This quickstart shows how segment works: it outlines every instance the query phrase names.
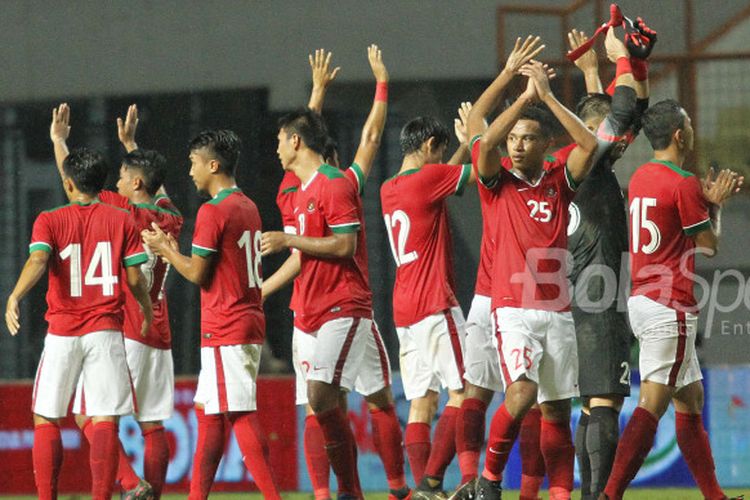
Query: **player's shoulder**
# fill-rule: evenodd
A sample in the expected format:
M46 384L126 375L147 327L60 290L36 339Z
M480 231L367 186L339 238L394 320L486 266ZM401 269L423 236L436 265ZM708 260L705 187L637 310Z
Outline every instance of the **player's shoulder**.
M338 168L327 164L323 164L318 168L317 172L323 176L323 178L330 182L336 182L340 179L346 179L345 174Z
M279 186L278 192L278 196L288 195L294 193L298 191L300 187L300 180L294 173L290 172L285 172L284 176Z
M211 210L215 210L226 205L230 205L238 200L238 198L246 198L239 187L233 187L231 188L227 188L220 191L213 197L202 204L200 209Z

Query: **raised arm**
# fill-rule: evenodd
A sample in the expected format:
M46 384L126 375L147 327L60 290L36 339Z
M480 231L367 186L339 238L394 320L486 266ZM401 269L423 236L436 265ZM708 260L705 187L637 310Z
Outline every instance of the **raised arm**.
M363 127L360 143L355 156L354 161L361 169L366 180L371 170L375 156L379 147L386 120L387 108L389 74L383 62L381 51L375 44L369 46L367 50L369 63L376 81L376 90L371 110Z
M313 84L308 106L312 110L318 113L322 113L323 104L326 92L329 85L333 81L340 70L339 66L330 71L330 65L332 56L332 52L326 52L325 49L317 49L314 54L309 54L309 62L311 67Z
M520 71L523 75L528 76L533 82L540 101L545 103L577 145L571 152L567 164L568 172L576 183L582 182L591 169L591 158L597 148L597 142L596 137L577 116L558 101L552 92L549 83L549 77L542 63L535 61L531 61L522 67Z
M125 120L119 117L116 120L117 123L118 137L121 143L125 148L128 153L138 148L138 146L135 140L137 127L139 121L137 105L133 104L128 108Z
M46 270L50 256L49 252L42 250L36 250L31 253L24 266L16 284L6 303L6 310L5 317L6 325L11 335L15 336L20 331L20 313L19 302L36 284L44 274Z
M467 126L468 117L472 107L471 102L462 102L458 110L458 117L454 119L454 130L459 146L447 164L460 164L470 162L471 158L471 153L469 147L469 143L470 139L468 135ZM476 182L476 176L473 168L468 181L470 183Z
M50 129L50 138L53 144L56 167L62 179L63 175L63 163L65 159L69 154L69 150L66 142L69 136L71 128L70 125L70 108L66 103L62 103L57 108L53 108L52 113L52 119Z
M586 91L590 94L595 93L603 93L603 88L599 74L598 59L595 51L592 47L573 62L577 68L583 73L586 87ZM584 32L573 29L568 34L568 40L571 52L575 50L588 41L588 37Z
M468 117L467 128L468 135L470 139L482 133L486 127L485 121L492 112L499 106L503 92L521 67L544 49L545 45L540 45L540 37L529 35L523 42L517 37L514 48L509 55L504 68L492 83L481 95L474 104Z

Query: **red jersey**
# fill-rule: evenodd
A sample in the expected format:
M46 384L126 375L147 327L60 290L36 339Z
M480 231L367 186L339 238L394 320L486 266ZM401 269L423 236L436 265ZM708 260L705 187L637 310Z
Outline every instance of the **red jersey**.
M692 312L696 310L692 276L695 270L694 254L695 242L692 236L711 227L708 211L708 204L703 195L701 185L695 176L672 163L653 160L638 168L629 183L631 277L632 281L631 295L644 295L671 308Z
M288 234L297 234L297 222L294 210L295 206L295 196L299 189L300 182L297 176L291 172L286 172L277 191L276 202L281 214L283 227L284 232ZM293 283L293 289L289 307L294 311L296 308L295 304L299 293L299 284L296 278Z
M504 168L493 179L480 179L480 191L487 191L479 197L483 207L483 217L489 215L494 221L495 248L492 263L492 308L511 307L556 311L569 311L570 305L566 267L568 207L574 197L576 185L568 173L567 167L559 168L568 157L559 158L547 157L539 179L533 185L511 169L511 160L506 157L501 160ZM476 165L481 141L475 139L472 145L472 161Z
M122 331L124 296L122 292L125 267L134 266L146 262L147 256L141 243L140 236L128 212L98 201L89 204L73 203L40 213L33 226L29 252L40 251L50 252L47 300L48 308L45 318L49 324L49 332L57 335L68 336L79 336L96 331L107 330Z
M141 270L144 275L152 303L154 319L146 337L141 337L141 327L143 320L142 310L129 288L125 287L125 316L124 331L125 337L152 347L162 349L171 349L171 334L167 303L164 287L170 266L152 253L148 248L144 247L149 259L141 265ZM167 196L157 197L154 204L133 204L125 197L113 191L102 191L99 196L101 201L127 210L131 213L138 233L144 229L151 229L151 223L156 222L163 231L178 238L184 220Z
M201 205L197 214L192 244L192 253L204 257L214 256L209 281L201 287L201 347L227 345L252 344L262 344L265 336L265 320L261 300L262 272L260 247L262 227L257 207L238 187L221 190L213 199Z
M372 299L367 272L367 254L361 198L359 194L364 186L361 169L355 164L344 172L335 167L323 164L305 185L301 185L295 196L295 212L299 235L317 238L329 236L335 233L357 233L356 254L350 258L320 258L301 252L301 272L297 279L299 283L298 299L295 304L295 327L305 332L315 332L326 322L339 317L372 317Z
M462 194L471 172L471 165L428 164L421 168L405 171L387 180L381 187L382 210L391 248L397 267L393 295L393 314L395 326L402 327L412 325L430 315L458 305L455 295L452 242L445 198L453 194Z

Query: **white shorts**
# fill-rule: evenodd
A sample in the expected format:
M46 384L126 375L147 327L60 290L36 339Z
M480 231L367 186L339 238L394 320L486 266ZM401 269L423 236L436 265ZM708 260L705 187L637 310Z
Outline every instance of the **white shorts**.
M206 347L201 347L201 367L194 399L195 403L203 405L205 414L215 414L231 412L247 412L256 410L256 383L262 348L262 344L241 344L224 346Z
M503 385L497 352L495 345L491 317L491 297L475 295L473 299L466 323L465 358L464 356L465 370L464 379L472 385L496 392L502 392Z
M396 328L400 344L400 368L405 396L407 400L423 397L430 391L439 392L442 387L452 390L463 390L464 362L465 323L462 311L458 306L448 310L431 315L410 326Z
M296 405L308 404L307 391L307 380L316 380L339 386L349 391L355 390L364 396L368 396L390 385L391 377L391 368L383 340L375 322L371 319L344 317L325 322L317 332L305 333L295 327L293 335L293 361L296 377Z
M556 312L508 307L502 307L494 310L492 317L496 334L495 338L505 389L513 382L523 375L538 384L537 403L567 399L579 396L577 344L573 319L571 312Z
M634 333L640 344L639 365L641 379L678 388L703 379L695 349L697 326L697 316L670 308L644 296L631 296L628 301L629 319Z
M127 365L122 333L113 329L89 333L79 337L60 336L49 332L46 336L44 348L38 367L34 384L32 407L34 413L47 418L62 418L67 415L70 399L80 381L81 391L80 398L76 397L78 406L74 406L74 412L96 416L117 416L131 414L134 410L134 394Z
M167 420L172 416L174 405L174 374L172 353L171 349L158 349L134 340L126 338L125 343L126 354L138 404L136 419L141 422L150 422Z

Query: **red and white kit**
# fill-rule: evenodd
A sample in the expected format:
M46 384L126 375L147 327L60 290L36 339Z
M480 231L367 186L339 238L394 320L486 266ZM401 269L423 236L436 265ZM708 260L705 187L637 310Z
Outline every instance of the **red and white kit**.
M463 348L465 333L465 321L455 296L452 247L446 202L448 195L462 194L471 172L471 165L428 164L419 169L405 171L386 181L381 188L382 210L393 254L397 267L393 295L394 321L399 335L401 372L407 400L425 396L428 390L439 391L441 387L456 390L463 388Z
M203 405L206 414L247 411L254 411L256 407L256 381L261 347L265 337L265 320L261 300L262 273L260 244L262 228L261 221L256 205L238 187L221 190L214 198L202 205L197 214L192 245L192 254L213 259L211 278L208 284L201 287L201 369L194 401Z
M496 345L505 387L523 375L539 384L538 403L578 396L577 377L578 370L575 331L570 311L569 288L566 273L568 207L574 196L576 187L565 165L567 157L558 158L548 157L539 179L533 184L511 169L510 158L502 158L503 166L497 176L491 179L480 179L480 191L486 191L479 199L484 206L483 215L490 215L495 221L495 253L493 261L491 303ZM476 138L472 144L472 159L475 165L478 157L480 140Z
M124 276L123 267L139 265L147 260L139 235L128 212L96 201L89 204L72 203L40 214L33 225L30 252L45 251L50 253L46 319L49 327L35 380L32 411L47 418L60 418L66 416L70 399L80 376L84 393L87 413L93 416L124 415L135 409L122 336L124 295L122 291Z
M672 163L653 160L639 167L629 184L630 230L630 245L632 289L628 303L630 322L641 348L639 362L642 379L680 388L702 378L695 350L695 340L698 314L693 288L695 242L692 236L711 227L707 204L699 182L695 176Z

